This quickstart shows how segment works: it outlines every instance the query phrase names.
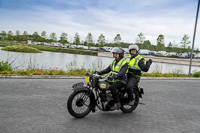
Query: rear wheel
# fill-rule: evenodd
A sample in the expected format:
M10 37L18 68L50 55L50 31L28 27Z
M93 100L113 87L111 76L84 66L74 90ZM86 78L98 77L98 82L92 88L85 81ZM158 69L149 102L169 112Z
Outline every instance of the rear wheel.
M120 109L125 113L129 113L133 111L137 108L139 101L139 96L138 91L135 95L134 93L134 105L130 106L129 104L128 106L128 102L123 102L121 105ZM127 93L126 92L124 97L127 97Z
M81 118L89 114L92 108L91 106L92 104L91 98L90 97L88 91L82 90L83 91L73 92L68 99L67 106L69 113L73 116L77 118Z

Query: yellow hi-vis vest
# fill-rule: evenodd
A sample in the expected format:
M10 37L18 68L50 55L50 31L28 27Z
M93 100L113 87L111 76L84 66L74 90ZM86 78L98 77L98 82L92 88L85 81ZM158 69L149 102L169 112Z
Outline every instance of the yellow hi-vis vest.
M122 67L122 66L126 64L128 62L123 58L117 63L116 67L115 64L116 60L113 61L110 66L111 70L112 71L110 75L114 76L112 75L117 74L118 74ZM128 69L127 72L125 73L128 73Z
M145 63L146 61L146 59L138 54L134 59L133 57L130 61L129 59L129 71L130 69L133 70L141 70L138 64L141 59L144 58ZM131 54L129 57L131 58ZM130 70L129 72L131 73Z

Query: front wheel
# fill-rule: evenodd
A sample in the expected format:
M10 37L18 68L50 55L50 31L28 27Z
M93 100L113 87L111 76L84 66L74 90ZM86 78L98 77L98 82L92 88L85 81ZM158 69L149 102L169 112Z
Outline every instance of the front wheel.
M67 107L70 114L75 117L77 118L81 118L89 114L92 108L92 103L91 99L89 95L89 92L85 90L81 90L83 91L73 92L68 99L67 103Z
M139 96L138 91L135 95L134 93L134 105L131 106L127 104L127 101L126 103L122 103L120 109L125 113L129 113L133 111L137 108L139 101ZM127 95L127 93L124 94ZM126 97L128 96L123 96Z

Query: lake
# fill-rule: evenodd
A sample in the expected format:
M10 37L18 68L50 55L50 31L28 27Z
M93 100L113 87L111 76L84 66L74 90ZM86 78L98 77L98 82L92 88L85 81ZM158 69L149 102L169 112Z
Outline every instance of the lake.
M33 68L48 69L61 69L66 70L74 68L80 68L93 69L100 68L102 69L107 67L113 60L113 58L102 57L85 55L72 54L64 53L60 53L52 52L42 51L42 53L29 53L11 52L0 50L0 61L6 61L13 62L12 66L17 69L26 69L29 67ZM168 73L178 71L182 72L184 74L188 74L189 68L189 66L185 65L177 65L173 64L157 63L153 62L149 70L149 73L154 72ZM200 71L200 67L194 66L192 66L191 72L198 71ZM1 46L0 49L2 48Z

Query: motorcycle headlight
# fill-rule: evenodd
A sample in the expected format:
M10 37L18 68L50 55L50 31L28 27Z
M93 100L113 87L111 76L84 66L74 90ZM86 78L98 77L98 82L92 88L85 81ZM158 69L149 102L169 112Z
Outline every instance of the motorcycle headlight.
M102 83L101 85L100 83L100 88L102 89L106 89L107 88L106 84Z
M104 82L99 82L98 85L99 88L102 89L108 89L109 88L109 84L103 81Z

